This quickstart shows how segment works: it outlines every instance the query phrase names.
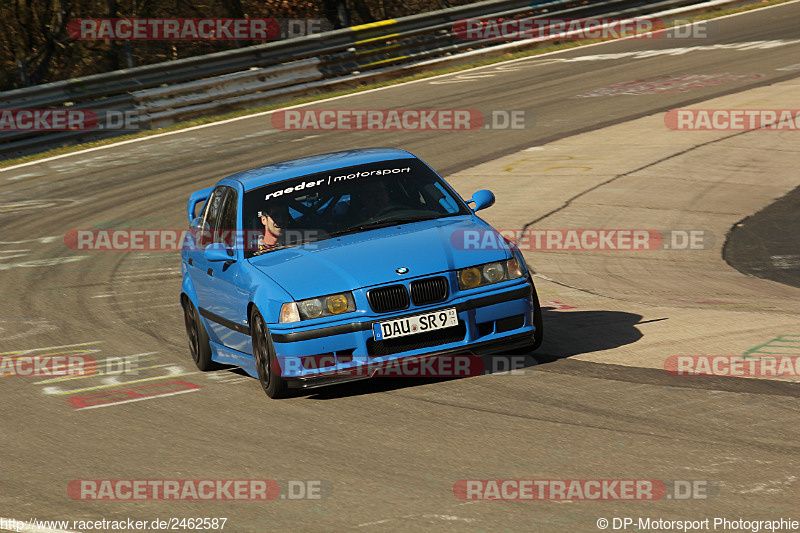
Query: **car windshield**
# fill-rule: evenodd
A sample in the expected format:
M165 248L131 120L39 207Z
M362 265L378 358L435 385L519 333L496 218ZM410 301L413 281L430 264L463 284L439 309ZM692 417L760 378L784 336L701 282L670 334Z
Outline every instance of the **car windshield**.
M255 255L295 245L386 226L471 213L463 201L423 162L413 159L401 159L360 165L299 177L260 187L246 192L243 201L243 227L254 240L247 248L249 255Z

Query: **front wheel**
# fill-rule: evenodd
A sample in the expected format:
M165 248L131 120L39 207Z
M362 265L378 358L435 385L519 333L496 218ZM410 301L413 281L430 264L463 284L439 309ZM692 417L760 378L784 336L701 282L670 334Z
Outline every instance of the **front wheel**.
M280 365L275 355L274 347L266 324L258 311L254 309L251 319L251 333L254 359L260 383L266 394L271 398L275 399L287 397L289 393L287 383L281 376Z
M190 298L185 297L183 304L186 331L188 336L190 351L194 362L200 371L207 371L217 369L218 365L212 360L212 354L208 335L197 311Z

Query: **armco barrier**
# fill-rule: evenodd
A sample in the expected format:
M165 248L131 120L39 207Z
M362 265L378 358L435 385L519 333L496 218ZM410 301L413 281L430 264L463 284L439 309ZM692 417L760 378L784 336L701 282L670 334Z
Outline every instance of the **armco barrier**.
M100 110L136 111L142 129L155 129L200 116L257 106L398 77L436 67L456 65L551 44L560 39L463 41L453 33L453 22L466 18L539 16L546 13L547 18L575 18L598 17L619 19L650 15L669 21L721 8L753 3L753 0L716 0L709 2L690 0L668 0L645 4L630 0L606 0L589 4L565 0L533 3L516 0L490 0L485 2L223 52L47 84L0 93L0 109L75 107ZM88 141L120 134L112 131L81 131L77 132L0 132L0 157L7 158L34 153L58 146Z
M132 96L135 107L139 110L152 113L171 108L177 108L258 92L321 79L323 75L319 69L320 59L311 58L280 65L267 69L257 69L219 77L198 80L178 85L133 92Z
M332 54L371 40L402 31L410 31L463 18L482 16L503 9L531 8L531 2L522 0L491 0L466 6L327 32L221 52L45 84L0 93L0 108L39 108L60 105L67 101L77 102L125 92L242 71L254 67L265 67L307 57ZM570 3L562 0L547 3L547 5Z

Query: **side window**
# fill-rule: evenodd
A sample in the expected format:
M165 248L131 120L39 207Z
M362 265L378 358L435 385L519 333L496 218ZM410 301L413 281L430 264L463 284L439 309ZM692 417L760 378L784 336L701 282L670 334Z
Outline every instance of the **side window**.
M235 244L237 207L237 195L236 191L229 188L223 202L221 212L216 230L214 233L214 242L220 242L225 244L229 248L233 248Z
M197 245L204 248L209 244L214 242L213 233L216 229L227 187L218 187L212 193L207 201L203 211L203 232L195 239Z

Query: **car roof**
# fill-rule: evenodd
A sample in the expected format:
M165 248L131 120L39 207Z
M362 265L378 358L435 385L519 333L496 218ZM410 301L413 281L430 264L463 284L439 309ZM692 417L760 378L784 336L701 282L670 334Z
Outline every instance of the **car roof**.
M390 160L405 159L419 159L406 150L390 148L368 148L335 152L296 159L267 165L238 173L223 179L220 183L229 180L239 181L243 186L245 191L296 177L358 165Z

